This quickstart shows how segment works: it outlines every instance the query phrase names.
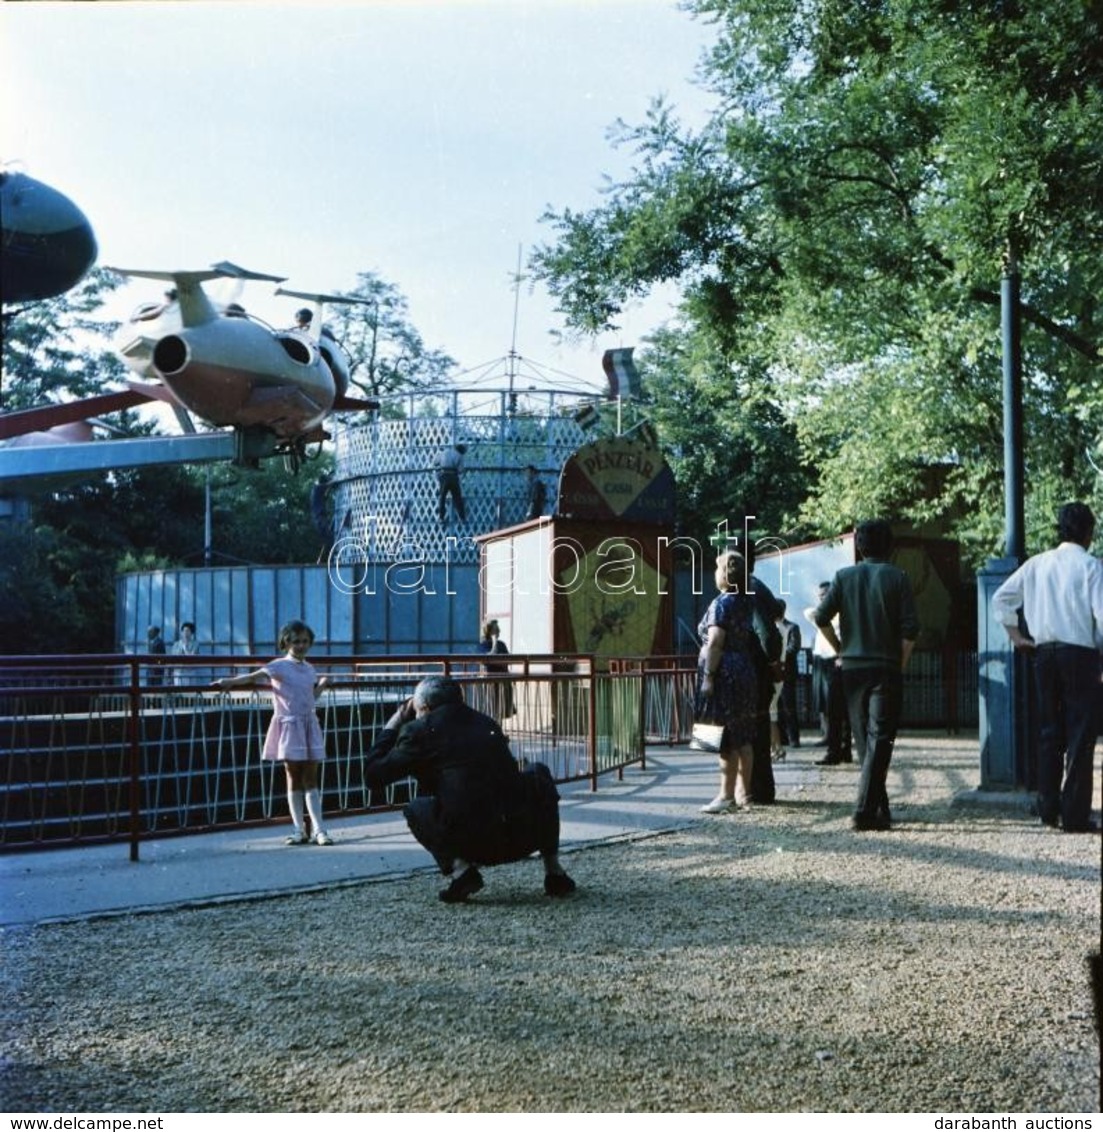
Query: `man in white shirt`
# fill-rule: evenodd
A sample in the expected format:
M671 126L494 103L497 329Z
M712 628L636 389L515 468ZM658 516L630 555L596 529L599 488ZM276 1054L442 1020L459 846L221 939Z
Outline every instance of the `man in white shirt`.
M830 582L824 581L818 584L815 591L816 604L805 610L804 615L816 630L812 651L813 673L812 691L814 705L820 714L823 743L828 748L825 757L816 761L816 765L852 764L852 738L840 663L837 653L814 620L813 615L817 606L827 595L831 587ZM837 617L834 624L837 633L839 628Z
M1088 505L1076 502L1063 505L1058 516L1059 546L1029 559L998 587L991 601L995 617L1005 627L1015 648L1031 653L1038 724L1038 811L1043 823L1071 832L1090 832L1094 749L1100 726L1103 685L1101 681L1101 651L1103 647L1103 565L1089 553L1096 522ZM1021 611L1026 631L1018 622Z

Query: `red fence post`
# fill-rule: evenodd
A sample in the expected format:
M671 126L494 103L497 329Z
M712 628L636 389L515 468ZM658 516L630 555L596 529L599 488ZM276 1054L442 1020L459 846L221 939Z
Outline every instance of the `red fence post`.
M140 776L141 764L140 731L140 687L141 669L137 662L132 660L129 664L130 671L129 766L129 859L133 862L139 862L141 808Z

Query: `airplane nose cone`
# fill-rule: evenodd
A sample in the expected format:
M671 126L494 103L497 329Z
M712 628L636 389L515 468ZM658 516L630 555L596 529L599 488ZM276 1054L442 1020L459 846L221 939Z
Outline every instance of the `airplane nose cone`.
M0 298L5 303L29 302L61 294L79 282L95 261L97 246L90 223L78 207L62 193L22 174L0 173L0 227L2 231L2 269L0 273Z

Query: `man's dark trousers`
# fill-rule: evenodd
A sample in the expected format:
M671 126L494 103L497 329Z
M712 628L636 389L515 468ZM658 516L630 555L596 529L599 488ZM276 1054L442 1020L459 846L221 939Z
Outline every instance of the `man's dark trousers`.
M431 853L444 873L449 874L455 857L464 858L469 864L494 865L520 860L535 852L545 856L558 853L560 828L558 805L559 795L552 775L544 764L536 763L518 774L509 795L501 795L500 804L488 809L483 821L473 824L467 815L450 814L434 796L418 796L405 805L403 812L410 830L417 841Z
M1093 649L1063 644L1044 644L1033 651L1035 701L1038 720L1038 814L1046 824L1057 825L1059 818L1062 828L1074 832L1087 830L1090 819L1094 749L1100 725L1100 700L1103 694L1100 678L1100 655Z
M828 675L828 704L826 714L827 729L826 740L828 760L832 762L850 762L852 758L852 750L853 730L849 723L848 697L840 666L832 661L832 667ZM857 757L861 761L861 746Z
M903 680L899 669L883 667L844 668L842 673L853 740L861 765L858 795L855 818L870 824L890 820L886 783L900 717Z

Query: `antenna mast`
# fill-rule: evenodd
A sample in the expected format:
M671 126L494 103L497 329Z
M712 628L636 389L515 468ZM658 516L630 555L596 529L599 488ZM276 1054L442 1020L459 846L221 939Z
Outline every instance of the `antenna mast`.
M516 371L516 363L518 356L516 351L519 309L520 282L521 284L522 245L518 244L517 267L514 279L515 298L511 345L509 356L508 372L510 401L512 407L515 390L514 383Z

